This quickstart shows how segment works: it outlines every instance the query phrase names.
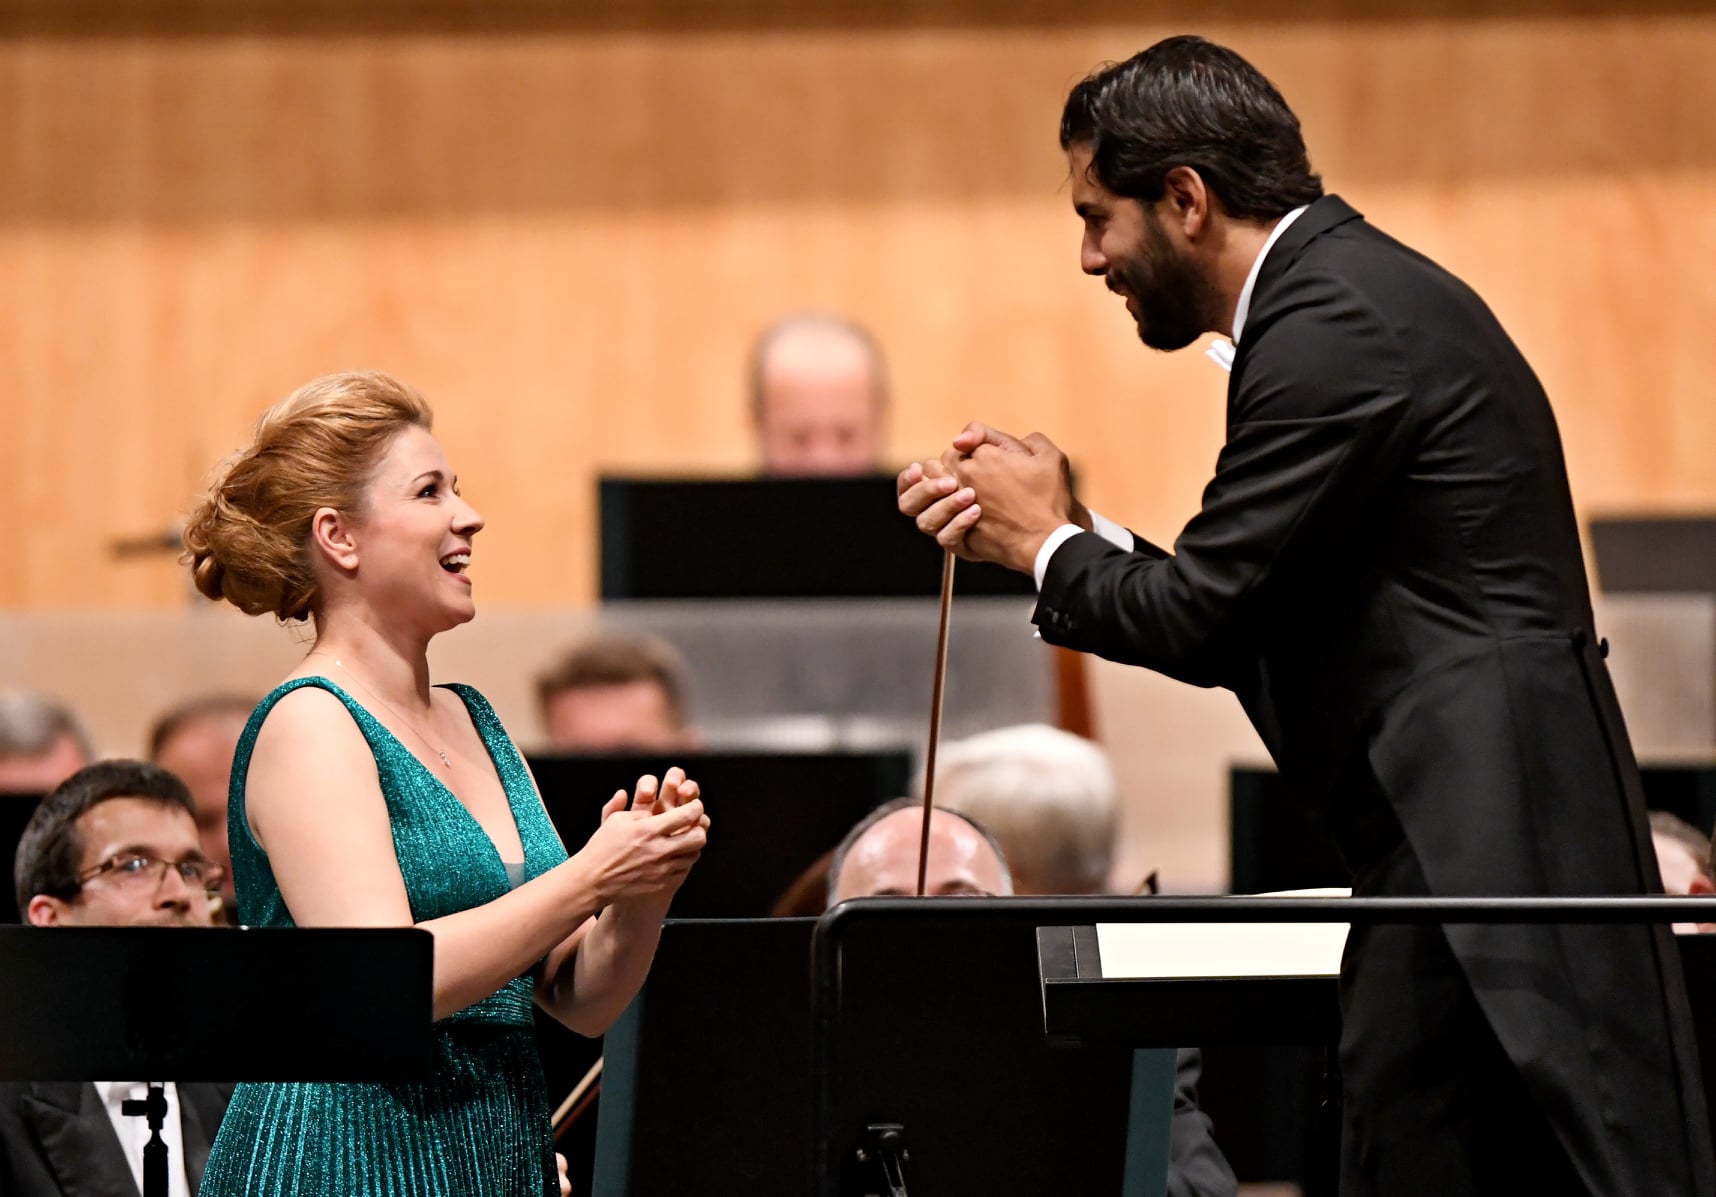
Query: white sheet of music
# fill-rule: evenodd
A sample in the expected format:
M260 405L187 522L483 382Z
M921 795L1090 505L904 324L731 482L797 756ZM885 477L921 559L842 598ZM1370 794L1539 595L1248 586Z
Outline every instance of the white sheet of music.
M1096 925L1104 978L1268 977L1333 976L1338 973L1348 927L1345 923L1120 923ZM1350 897L1348 889L1316 889L1255 896L1291 901L1305 897Z

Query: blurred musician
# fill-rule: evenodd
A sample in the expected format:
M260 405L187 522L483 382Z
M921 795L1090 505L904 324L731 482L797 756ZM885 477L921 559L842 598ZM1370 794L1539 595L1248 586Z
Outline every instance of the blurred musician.
M30 690L0 690L0 794L40 794L51 790L82 767L96 759L86 732L70 709Z
M881 350L869 333L845 318L823 314L802 314L781 319L760 336L752 352L751 377L752 417L765 475L781 477L852 476L873 473L881 468L882 435L889 389Z
M687 668L681 654L656 636L612 630L593 633L573 643L537 682L539 710L550 748L559 751L614 753L699 749L703 744L699 730L688 722Z

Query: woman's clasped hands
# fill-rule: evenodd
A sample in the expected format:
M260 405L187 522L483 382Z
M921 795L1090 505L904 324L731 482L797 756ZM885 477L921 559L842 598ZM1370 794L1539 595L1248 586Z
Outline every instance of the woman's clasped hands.
M582 849L596 864L599 894L604 905L634 899L671 898L705 847L710 821L704 810L698 785L678 767L670 768L658 782L654 776L641 777L631 798L621 789L603 806L601 826Z

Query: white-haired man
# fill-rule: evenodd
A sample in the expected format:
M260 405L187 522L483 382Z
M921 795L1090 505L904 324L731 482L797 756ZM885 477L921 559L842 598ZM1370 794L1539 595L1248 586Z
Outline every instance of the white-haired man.
M1021 895L1096 894L1108 891L1117 833L1118 805L1115 775L1104 750L1093 742L1040 723L995 729L944 746L937 765L936 804L973 817L995 834L1012 868L1015 891ZM914 792L922 794L921 776Z

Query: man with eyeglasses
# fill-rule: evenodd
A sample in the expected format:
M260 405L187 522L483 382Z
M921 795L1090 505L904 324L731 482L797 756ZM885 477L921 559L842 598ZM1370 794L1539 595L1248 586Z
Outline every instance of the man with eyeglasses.
M191 797L182 781L163 769L136 761L114 760L83 767L40 802L18 844L13 877L19 909L34 926L211 926L211 894L219 888L223 872L201 850ZM124 1116L119 1107L126 1098L142 1095L142 1080L87 1083L0 1083L0 1193L13 1197L110 1197L141 1194L142 1149L149 1133L143 1119ZM193 1197L231 1091L230 1085L167 1083L168 1118L162 1132L169 1150L170 1197Z

